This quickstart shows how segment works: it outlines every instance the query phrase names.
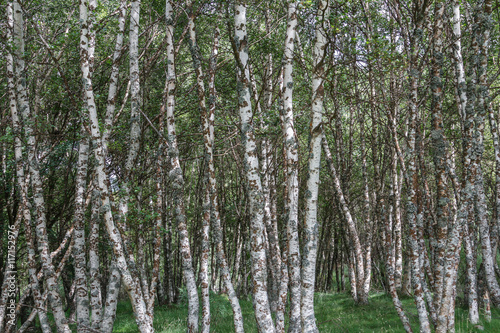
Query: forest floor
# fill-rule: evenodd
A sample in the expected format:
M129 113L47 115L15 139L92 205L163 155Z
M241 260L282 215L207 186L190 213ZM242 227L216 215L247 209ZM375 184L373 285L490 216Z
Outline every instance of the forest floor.
M395 310L390 297L383 293L373 293L370 297L369 304L365 306L356 305L348 293L316 293L315 308L318 327L320 332L324 333L363 332L405 332ZM154 328L156 333L186 333L187 301L182 302L169 306L159 306L155 308ZM232 317L232 312L229 301L225 295L211 294L211 331L218 333L234 332ZM500 332L500 310L492 309L492 319L490 323L484 320L483 312L481 312L481 323L476 328L467 321L467 309L465 305L456 307L456 332ZM131 307L128 302L121 302L118 307L116 319L113 332L128 333L138 332ZM253 312L251 299L240 299L244 320L245 332L257 332ZM416 308L411 297L401 299L408 315L414 332L418 332L418 320Z

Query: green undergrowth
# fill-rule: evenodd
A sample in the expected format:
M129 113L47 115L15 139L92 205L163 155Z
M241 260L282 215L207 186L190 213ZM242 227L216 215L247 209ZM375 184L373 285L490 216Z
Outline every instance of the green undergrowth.
M320 332L330 333L382 332L405 332L395 310L390 297L382 293L372 293L368 305L356 305L349 294L316 293L315 310L318 327ZM183 303L167 306L156 306L155 311L154 327L156 333L186 333L187 304ZM232 311L229 301L225 295L211 294L211 331L217 333L234 332L232 318ZM500 311L492 308L492 321L488 324L481 315L480 327L475 327L467 321L467 308L456 307L456 332L500 332ZM138 332L131 306L127 301L119 304L113 332L130 333ZM240 304L243 312L245 332L257 332L252 306L251 299L241 299ZM402 302L411 324L414 332L418 332L418 320L416 308L412 298L403 298Z

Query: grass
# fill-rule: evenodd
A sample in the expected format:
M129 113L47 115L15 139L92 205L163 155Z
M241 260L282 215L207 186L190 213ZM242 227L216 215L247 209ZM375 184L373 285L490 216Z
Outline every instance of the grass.
M349 294L316 293L315 310L319 331L323 333L362 332L404 332L403 327L392 304L391 298L384 293L375 293L370 296L369 304L364 306L356 305ZM162 333L184 333L186 330L187 304L183 303L170 306L159 306L155 308L155 315L154 324L155 332ZM234 332L232 318L232 312L229 301L225 295L211 294L211 312L212 316L211 331L217 333ZM113 332L128 333L138 332L131 307L128 302L121 302L118 306L117 315ZM257 332L252 306L251 299L241 299L240 304L243 312L245 332ZM467 321L467 308L456 307L456 332L482 332ZM414 332L418 332L418 321L417 312L412 298L403 298L402 302L409 318ZM482 316L480 326L487 332L500 332L500 310L492 309L492 321L488 323L484 321Z

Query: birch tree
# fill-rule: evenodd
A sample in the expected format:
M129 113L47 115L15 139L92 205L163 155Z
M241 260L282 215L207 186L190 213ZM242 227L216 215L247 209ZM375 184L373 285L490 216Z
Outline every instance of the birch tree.
M152 321L147 315L146 306L140 285L137 284L129 269L125 255L121 233L116 228L111 210L111 198L108 186L108 178L107 171L105 167L105 151L103 147L102 137L99 125L92 83L92 73L93 69L91 65L92 61L89 49L89 35L93 35L93 31L89 30L93 26L88 22L93 20L96 3L83 0L80 9L80 14L82 25L80 38L81 64L82 78L85 95L85 100L88 110L95 157L97 161L98 189L101 195L102 207L106 228L111 241L113 245L113 249L122 278L124 284L131 300L139 329L142 333L153 332Z
M89 291L88 286L86 253L84 216L85 204L84 199L86 187L89 149L88 135L84 131L84 126L82 126L82 137L80 141L76 183L77 190L75 200L75 216L74 247L75 251L74 255L75 269L76 295L76 305L77 325L78 331L84 332L88 332L90 327Z
M448 143L444 136L442 114L442 103L443 87L441 78L443 58L443 17L445 5L441 2L436 2L435 8L433 44L432 75L431 83L432 97L431 110L432 108L433 125L432 136L434 152L434 161L436 173L436 200L437 236L435 267L435 291L434 306L438 312L441 301L443 281L444 278L443 273L444 263L443 259L445 251L450 217L450 200L448 197L448 190L446 169L447 147Z
M55 274L48 246L47 225L45 211L45 202L43 192L43 186L40 174L36 146L36 138L34 134L33 121L30 106L28 99L27 86L24 56L25 49L24 34L24 22L22 5L18 1L13 1L13 41L16 51L14 59L14 67L16 82L17 105L18 105L21 117L13 116L13 122L21 120L24 122L24 128L27 151L27 163L31 180L31 186L33 194L34 207L36 214L36 220L35 229L39 255L43 270L48 292L50 305L53 311L55 321L59 331L64 332L70 332L66 317L63 310L61 299L54 274ZM25 224L30 222L32 220L26 220ZM15 111L12 107L10 111ZM17 124L13 125L19 128Z
M21 137L22 131L20 118L18 114L18 105L16 88L16 73L14 70L14 56L9 52L7 55L7 73L9 93L9 105L12 119L13 129L16 134L14 138L14 149L16 169L16 178L21 198L22 207L21 212L24 224L24 233L27 241L28 249L29 274L30 278L30 286L32 290L35 306L43 308L44 304L40 291L39 280L37 276L35 245L32 237L31 226L31 216L30 205L28 199L28 191L29 177L25 176ZM14 44L14 27L15 23L14 14L14 8L20 9L14 2L9 2L7 6L7 16L8 20L7 37L13 46ZM38 311L38 315L42 332L47 333L51 331L46 313L42 311ZM7 325L3 322L0 328L3 328ZM3 294L4 286L2 283L2 296L5 297ZM3 314L1 319L4 320Z
M250 207L250 252L252 268L253 300L255 315L259 332L275 332L274 324L272 320L267 292L267 273L266 256L264 246L264 229L263 216L264 218L262 187L259 171L259 163L252 118L253 114L251 100L248 46L248 41L246 23L246 3L237 0L234 7L234 28L235 57L238 66L237 85L239 114L241 123L241 138L245 147L244 152L245 175Z
M282 92L284 116L284 135L286 153L287 179L287 192L288 196L287 201L287 229L288 251L287 257L289 266L290 300L290 321L289 332L301 332L301 312L300 305L301 301L300 280L300 253L298 235L298 199L299 195L298 174L298 144L296 137L294 125L293 102L293 61L295 37L297 25L297 13L296 11L297 3L293 1L288 1L287 28L286 32L283 62L284 83Z
M319 173L321 158L321 141L323 133L322 125L322 121L324 97L324 85L325 63L327 48L327 35L328 27L329 5L328 1L319 1L316 20L315 37L313 52L312 95L312 104L311 119L309 127L309 146L308 175L305 195L306 201L304 231L304 244L302 258L302 287L301 304L302 332L318 332L314 312L314 294L318 236L317 205L319 180Z
M204 78L201 66L201 57L196 36L194 10L192 1L187 1L189 33L189 45L191 52L196 79L196 84L198 95L198 102L203 124L204 140L205 146L206 162L209 168L211 162L213 168L213 156L209 157L212 153L213 131L210 130L209 117L207 111L205 93ZM202 325L201 332L206 333L210 333L210 310L208 264L208 260L210 252L209 234L210 232L210 217L211 203L210 188L208 183L207 172L204 180L205 188L203 196L203 218L201 241L200 277L201 283L202 309L202 314L201 321Z
M409 71L409 87L410 91L409 106L409 121L408 140L409 160L407 166L407 176L409 180L408 201L406 210L407 214L407 219L410 226L410 242L411 277L414 296L417 307L420 325L420 332L430 332L430 325L422 287L422 269L421 265L419 239L417 225L418 215L417 217L418 207L417 195L418 189L418 180L416 160L416 140L418 104L418 86L420 74L418 63L418 53L421 47L424 21L427 14L429 4L424 1L416 1L413 8L414 18L410 42L410 50L408 55L410 64Z
M177 145L177 139L175 127L175 117L174 113L175 101L175 97L174 93L176 82L175 65L175 57L173 39L173 10L171 0L166 0L166 17L167 29L166 33L167 45L167 74L165 92L165 99L161 108L166 108L167 126L168 155L170 162L170 170L169 174L172 184L172 194L176 221L179 234L182 259L182 269L188 293L188 332L198 332L199 302L195 278L194 273L186 219L184 196L184 179L179 159L179 153Z
M118 301L118 292L120 288L121 275L115 260L117 259L113 256L111 265L108 284L106 287L106 299L104 303L104 308L102 307L99 282L97 277L98 259L97 249L92 239L97 239L98 235L100 215L99 212L102 203L99 192L96 188L93 194L93 201L92 205L93 213L91 220L91 237L89 257L90 265L91 291L92 328L100 327L103 332L107 333L111 333L116 313L116 309ZM103 156L108 156L108 145L110 136L112 132L117 100L117 92L119 73L119 62L122 53L123 39L125 28L125 21L127 2L126 0L121 0L118 12L118 31L115 44L112 67L109 81L108 94L106 106L106 116L104 120L105 124L102 135ZM102 309L102 319L101 321L99 313ZM98 179L94 187L98 188Z
M488 54L488 47L490 36L490 18L492 7L491 1L487 0L481 3L483 7L479 13L478 32L481 34L478 37L478 44L472 46L478 58L477 77L477 114L475 120L476 131L475 136L476 152L476 158L474 162L477 169L477 177L475 185L476 189L477 207L480 236L484 267L486 272L486 280L488 288L492 301L495 306L500 307L500 288L494 270L493 254L491 247L490 229L486 214L487 209L481 164L482 156L484 149L483 139L487 102L489 98L487 76Z

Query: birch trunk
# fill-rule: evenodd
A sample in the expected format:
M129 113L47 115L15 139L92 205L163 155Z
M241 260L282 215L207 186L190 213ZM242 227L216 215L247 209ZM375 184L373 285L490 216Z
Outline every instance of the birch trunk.
M366 227L366 243L364 255L364 281L362 282L361 299L362 297L361 303L366 304L368 303L368 299L371 282L372 261L373 231L373 219L371 215L368 181L366 162L365 139L363 133L361 136L362 162L362 170L364 194L364 207L365 211L363 216ZM362 128L364 132L364 119L361 124Z
M364 259L360 241L356 227L356 223L353 218L343 193L338 175L333 162L326 138L323 137L322 142L322 146L325 153L325 158L327 162L333 181L336 195L342 209L343 215L346 220L347 227L353 249L355 259L354 261L355 265L356 283L357 281L356 290L356 301L362 304L367 304L368 300L368 295L363 295L364 279L364 264L363 266Z
M74 244L74 261L75 273L76 295L76 306L77 326L78 332L89 332L90 324L90 316L87 274L85 225L84 221L85 201L85 197L88 162L89 148L88 137L82 124L82 136L79 143L79 153L77 169L76 182L75 210L74 219L74 234L73 238Z
M271 181L272 175L271 160L272 144L267 135L269 128L267 123L268 115L273 103L272 98L273 87L272 76L273 70L272 53L268 53L266 57L265 70L262 80L263 90L263 101L261 104L261 97L258 92L256 80L250 68L251 87L252 95L256 105L256 112L260 121L260 129L264 134L260 140L261 152L260 158L261 166L262 191L264 202L264 214L265 232L267 235L267 240L266 244L268 252L267 258L268 270L268 295L270 303L271 312L275 314L275 322L281 314L276 313L278 307L279 297L280 266L282 261L281 257L276 233L274 232L273 223L272 207L275 202L275 198L271 195L272 189ZM265 9L265 30L268 35L271 33L271 22L272 18L268 3ZM264 105L263 110L260 104Z
M119 203L120 216L118 220L119 226L125 232L122 236L125 253L128 255L129 267L132 277L137 285L141 287L144 300L147 304L149 293L147 283L143 281L141 273L141 265L143 261L142 250L140 242L142 235L142 224L138 225L139 233L139 241L137 255L137 259L138 265L133 264L134 258L129 241L128 233L129 227L127 222L128 208L133 177L133 170L137 157L139 151L141 99L140 92L139 45L139 34L140 12L141 0L135 0L131 2L130 24L129 29L129 50L130 104L130 124L129 145L128 152L123 173L123 180L121 187L123 194ZM114 84L112 80L110 87Z
M288 252L287 257L289 268L290 300L290 309L289 328L288 332L293 333L301 331L301 308L300 263L300 257L298 227L298 202L299 194L298 171L298 144L295 132L293 108L293 65L294 47L297 24L297 13L296 11L297 3L292 0L287 1L288 9L288 19L285 41L283 61L283 87L282 92L284 119L284 136L286 155L287 177L287 211L288 215L287 226Z
M189 46L192 57L197 89L199 110L200 110L203 129L203 137L205 152L205 163L209 169L213 167L213 129L210 125L210 117L207 113L204 79L201 64L202 60L197 42L195 22L195 14L192 2L190 0L186 2L188 13ZM210 325L211 319L210 315L209 282L208 262L210 254L210 247L209 236L210 232L211 190L208 179L210 171L206 169L204 177L203 212L202 217L200 270L199 274L201 286L202 308L201 324L202 322L201 333L210 333Z
M156 164L156 179L155 184L157 192L155 205L157 209L155 219L154 235L153 258L153 265L152 274L149 290L149 295L147 305L147 309L151 322L154 318L154 310L156 295L158 292L158 298L159 302L162 302L161 292L162 292L159 282L160 276L160 267L162 244L163 215L165 212L163 185L163 181L164 175L163 171L164 163L164 148L163 137L161 137L158 149L158 154ZM159 133L163 134L164 130L164 115L160 114L160 120Z
M488 110L489 122L490 126L490 130L493 140L495 159L495 213L496 219L493 224L492 237L491 241L492 245L492 255L495 255L497 252L499 240L500 232L500 143L498 127L497 118L493 109L492 105L489 101L485 101L485 106Z
M166 0L166 14L167 30L166 34L167 42L167 64L166 97L162 108L166 107L167 125L168 154L170 161L170 176L172 184L172 193L175 215L179 235L181 258L182 256L182 268L188 294L188 315L187 324L188 332L198 332L199 303L190 247L186 219L184 196L184 180L182 170L180 164L175 127L175 119L174 115L175 99L174 93L176 82L176 78L174 65L175 61L173 38L174 29L173 24L173 12L171 0Z
M149 333L154 331L152 324L147 315L146 310L146 306L141 288L137 283L131 274L127 262L123 246L122 237L115 225L111 209L111 199L108 187L108 179L107 172L105 168L105 152L103 148L103 143L98 120L92 84L92 69L89 51L89 36L94 33L88 29L93 27L88 21L92 21L96 4L93 0L89 2L82 0L82 5L80 6L82 27L80 42L81 58L81 67L83 82L85 89L85 99L89 113L91 133L93 141L95 157L97 162L98 187L101 195L102 207L106 227L111 241L118 266L122 275L122 279L130 298L138 326L141 333Z
M463 196L461 205L459 210L457 223L451 231L449 238L445 256L444 275L443 296L441 300L440 310L437 316L436 332L441 333L448 332L450 320L450 309L454 304L454 290L456 282L456 278L458 265L458 255L460 250L462 238L461 234L467 222L468 216L468 206L474 195L473 185L470 180L472 179L470 171L468 169L466 183L462 190Z
M431 105L433 121L433 129L431 134L434 152L434 161L436 173L436 202L437 220L436 235L437 241L436 243L434 267L435 277L435 286L434 307L438 312L441 303L443 280L444 259L450 215L450 202L447 183L447 148L448 144L444 135L442 109L442 100L443 88L441 76L443 60L443 41L442 37L443 29L444 2L436 2L435 7L435 21L433 37L432 64L432 75L431 84L432 98Z
M7 51L6 60L9 101L9 105L13 124L14 142L14 151L16 166L16 178L21 198L21 207L15 221L19 220L14 231L15 235L14 239L18 239L21 218L29 216L30 212L28 207L27 194L25 187L27 184L24 175L24 168L22 158L21 126L18 115L17 110L14 64L14 59L11 53ZM6 306L8 301L9 287L8 280L13 273L7 274L7 264L5 264L4 276L1 288L0 311L0 332L6 324ZM14 15L12 2L7 2L7 41L12 44L13 43ZM41 317L40 322L44 333L49 332L51 327L47 331L47 320ZM28 253L34 253L34 245L28 247ZM33 271L29 270L31 280ZM36 298L34 298L35 302L39 305Z
M385 233L385 247L387 252L386 265L387 278L389 290L394 305L406 332L412 332L412 329L410 325L409 320L404 310L397 291L397 283L398 281L396 272L397 270L396 256L397 250L397 237L393 240L392 236L393 232L397 236L396 227L397 229L397 222L395 221L394 225L390 224L391 213L389 213L389 217L386 222L384 231ZM391 174L392 182L390 185L390 206L393 207L393 212L396 220L398 212L396 208L397 206L398 194L397 161L395 152L391 162ZM399 275L399 282L401 282L401 278ZM383 219L385 215L381 215Z
M75 212L74 217L74 225L75 229L73 238L75 253L73 253L75 270L76 300L76 306L77 326L78 332L88 332L90 327L90 316L87 274L84 213L85 207L85 197L88 162L89 144L87 134L85 131L86 117L88 106L85 102L83 106L82 129L81 138L79 144L79 151L76 180ZM86 35L87 40L88 60L90 67L92 67L94 58L95 48L95 35L93 32L93 21L81 15L82 22L81 31L82 35ZM81 8L88 5L84 2L80 2L80 13L86 13L86 9Z
M99 247L98 249L99 241L100 219L99 210L101 206L100 204L99 193L97 189L97 180L95 176L93 180L95 188L92 191L92 198L91 196L92 203L90 223L89 246L89 273L90 295L91 328L98 331L101 327L103 311L100 276Z
M98 268L98 254L92 250L93 244L91 241L91 249L89 253L91 266L90 270L91 278L94 282L91 281L91 295L92 327L98 327L105 333L111 333L116 315L116 311L118 300L118 294L120 287L121 277L114 255L111 260L109 277L104 308L102 306L102 299L100 293L100 281L91 277L98 272L94 268ZM109 137L111 135L117 99L117 91L119 75L119 63L122 53L123 39L125 28L125 23L127 0L121 0L119 9L118 26L118 30L113 57L113 61L110 78L107 101L105 123L102 136L103 155L107 156ZM91 229L95 232L98 232L98 222L94 223L95 219L100 219L100 215L96 215L92 222L94 227ZM100 198L93 202L100 210L102 203ZM99 196L99 191L95 190L95 196ZM98 188L98 181L96 178L96 188Z
M303 332L310 333L314 333L318 332L314 312L314 301L315 271L317 252L318 232L317 209L317 204L319 181L319 173L321 158L322 122L324 91L323 83L325 70L324 65L324 59L326 55L327 33L328 27L329 5L328 1L321 0L318 4L315 41L313 48L312 102L309 142L308 176L305 195L306 201L304 231L304 247L302 258L302 291L301 306L302 326Z
M394 209L394 245L395 249L394 280L396 290L400 290L402 288L403 272L402 239L401 209L401 193L400 189L401 185L401 176L398 177L397 167L398 163L397 159L399 154L400 154L397 136L397 125L396 121L398 114L398 108L393 108L394 115L391 117L390 122L391 132L395 143L397 143L393 158L394 162L392 166L391 173L392 183L394 195L393 203ZM404 165L401 165L401 173L403 173Z
M116 311L118 303L118 299L121 283L120 284L121 278L120 269L119 269L116 258L113 256L111 263L109 267L109 280L107 285L106 294L105 306L103 310L101 329L102 333L111 333L113 329L114 322L116 317Z
M252 118L253 112L251 104L250 81L248 49L248 41L246 29L246 6L241 0L235 2L234 13L234 27L235 55L238 66L238 83L237 83L239 111L241 123L241 139L245 149L244 158L246 182L248 192L250 219L250 251L253 288L253 303L259 332L276 332L271 315L267 291L267 274L266 255L264 247L264 206L261 180L259 172L259 162Z
M417 19L414 23L409 55L410 59L409 77L410 83L410 95L409 106L410 116L408 134L408 139L409 161L407 165L407 174L409 182L407 210L407 219L409 224L410 230L409 240L410 246L411 275L412 285L420 323L420 333L430 332L430 326L427 309L424 298L421 277L420 253L419 236L417 225L417 219L418 207L417 203L418 181L416 159L417 155L416 150L416 137L417 123L418 101L418 81L420 77L420 71L417 63L423 31L423 22L427 8L422 8L419 4L415 4L414 10Z
M164 254L165 258L164 263L164 276L163 283L165 291L167 304L173 303L175 299L174 284L174 275L173 262L174 252L172 246L172 232L171 217L170 210L166 210L165 214L164 227L166 231L164 239ZM171 200L167 193L165 193L165 201L166 207L169 207ZM165 188L166 181L164 181L163 183Z
M121 0L119 9L118 28L118 34L117 32L115 47L113 55L113 61L109 83L106 111L105 124L102 136L103 146L105 152L107 155L107 147L112 128L117 98L117 91L119 75L119 61L121 57L121 51L123 43L123 39L125 28L125 18L126 14L127 0Z
M455 73L455 82L457 90L458 100L457 107L458 105L458 112L463 122L466 116L466 112L465 108L467 103L466 86L465 76L462 53L461 40L462 37L461 30L460 1L456 0L452 2L452 9L453 13L452 24L453 48L454 71Z
M37 273L36 253L35 252L36 245L32 237L30 204L28 198L28 191L29 177L25 177L22 152L21 130L20 121L17 111L17 102L15 96L14 77L12 57L9 53L7 60L7 67L11 115L13 124L13 132L17 134L14 139L14 149L16 165L16 175L19 191L21 198L22 210L24 225L24 235L27 243L28 261L28 270L34 302L36 307L41 309L45 308L45 303L39 289L39 279ZM51 332L51 330L46 312L42 311L38 311L38 315L42 332L47 333ZM7 7L8 14L13 14L12 5ZM14 21L10 19L11 15L9 15L9 23ZM11 331L9 327L6 331Z
M473 248L472 238L474 234L471 234L467 222L464 225L464 246L466 258L467 286L468 303L469 309L469 313L468 317L471 324L479 324L478 292L477 294L477 263L475 255Z
M438 333L449 331L449 321L450 307L454 304L453 293L455 286L456 267L456 263L462 240L462 230L467 231L467 223L473 202L475 193L475 184L477 177L478 170L474 162L475 152L476 138L474 134L474 121L475 113L474 108L476 97L474 89L475 84L474 71L474 66L470 65L468 72L468 80L467 95L463 96L460 92L461 88L460 70L460 64L456 64L455 67L460 100L464 103L461 108L464 110L464 158L463 165L465 177L461 192L461 202L457 217L457 222L455 226L448 237L448 244L445 258L444 277L445 275L442 303L440 307L436 329ZM472 50L477 49L477 39L473 34L472 41ZM455 37L460 32L454 29Z
M490 41L490 33L492 4L490 0L485 0L479 24L479 28L481 35L478 39L480 42L479 49L473 48L479 58L477 73L478 79L478 85L477 89L478 93L477 107L477 114L475 119L476 131L475 138L476 146L476 158L477 176L475 185L476 189L476 193L480 236L483 260L486 276L486 280L491 300L496 307L500 307L500 287L496 278L494 268L494 264L496 253L492 253L489 224L487 216L487 207L481 167L482 154L484 149L483 140L483 136L486 110L489 100L489 88L487 75L488 55L488 49Z
M275 219L275 213L273 216L273 205L275 205L275 197L272 198L270 180L272 172L271 168L270 157L272 150L272 145L269 139L265 137L261 141L261 167L260 171L262 183L263 204L264 208L264 248L266 253L268 272L268 296L270 304L271 312L275 312L277 307L279 288L276 282L280 281L280 273L281 261L279 242L277 236L277 231L274 227ZM262 109L258 93L256 80L253 74L251 66L249 66L251 89L251 93L255 104L256 114L260 115L261 128L264 133L268 130L268 126L263 122L264 113ZM264 98L266 103L266 110L270 109L272 104L269 87L271 78L266 77ZM268 72L266 76L271 74L272 58L268 53L268 62L266 65ZM268 14L266 11L266 30L268 25Z
M276 308L276 332L280 333L285 331L285 313L287 302L289 279L288 260L287 249L283 250L280 257L280 252L278 234L278 225L276 201L276 180L274 176L269 177L270 217L270 225L268 228L273 232L270 234L274 235L276 244L276 256L281 261L273 260L279 270L279 275L278 294ZM269 79L267 89L267 105L269 110L272 105L272 95L271 97L272 83L270 77ZM283 193L283 197L288 198L288 176L286 173L285 175L284 183L286 184ZM283 69L280 74L279 85L279 91L283 91ZM284 117L283 112L280 112L280 119L283 127L284 123ZM266 147L266 156L269 157L270 153ZM269 58L268 66L271 68L271 58ZM287 161L285 157L285 163L284 167L287 168ZM288 211L287 204L285 202L285 211ZM266 144L271 148L266 138ZM270 172L271 176L274 172ZM299 281L299 289L300 287L300 279ZM283 103L278 104L283 106ZM276 166L272 169L275 170ZM282 99L281 93L280 98Z
M220 215L218 202L219 198L217 188L213 153L214 135L214 122L216 106L216 99L217 95L215 85L215 74L217 66L217 60L219 45L219 29L216 28L214 36L214 42L210 58L209 79L209 98L210 104L208 116L209 133L210 141L209 149L207 149L208 155L208 171L210 192L211 216L212 229L216 246L217 258L220 268L221 274L233 312L233 320L236 333L244 333L242 311L232 282L230 273L224 251L222 229L220 219Z
M34 117L31 113L27 93L27 86L24 56L24 24L23 11L18 1L13 1L13 40L16 51L15 56L15 73L17 88L17 102L19 106L21 117L24 122L24 127L27 145L27 159L32 186L33 198L36 214L36 224L35 228L39 254L49 295L49 303L52 309L57 328L60 332L69 333L70 331L62 306L62 303L58 288L57 282L54 276L54 268L50 254L48 242L46 219L42 180L40 175L36 147L36 139L34 134L33 121Z
M130 26L129 35L129 60L130 82L130 98L131 102L129 147L124 170L124 181L122 185L124 193L120 205L121 222L125 230L129 229L126 223L127 216L132 176L132 172L139 150L140 124L140 107L141 109L139 66L139 33L140 11L141 0L134 0L131 4Z
M452 20L453 50L454 67L455 77L456 95L458 110L460 116L463 124L465 124L466 116L466 109L467 101L466 86L461 43L461 26L460 5L460 1L453 1L452 6L453 16ZM470 229L465 221L464 228L465 245L467 268L467 278L469 285L468 299L469 303L469 321L473 324L477 324L479 321L477 286L477 271L476 262L473 256ZM462 200L465 200L465 196L462 196Z

